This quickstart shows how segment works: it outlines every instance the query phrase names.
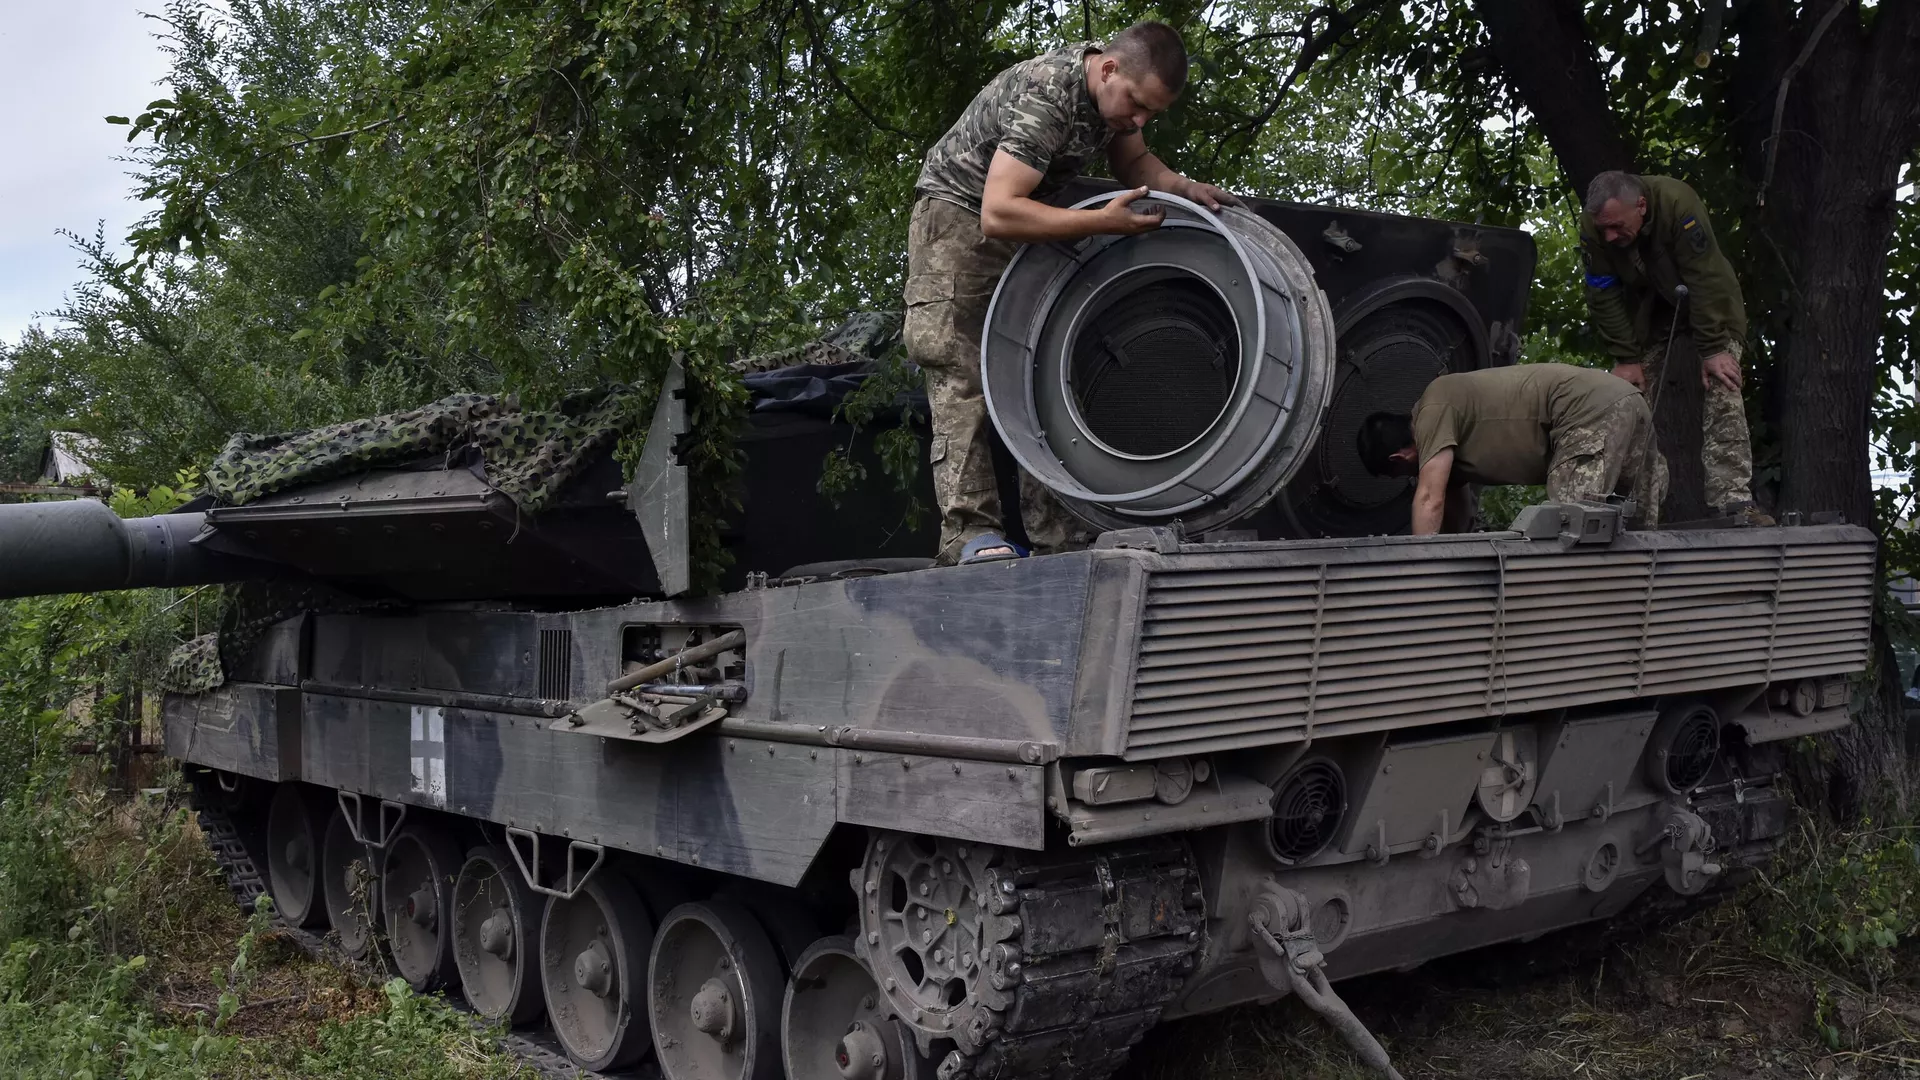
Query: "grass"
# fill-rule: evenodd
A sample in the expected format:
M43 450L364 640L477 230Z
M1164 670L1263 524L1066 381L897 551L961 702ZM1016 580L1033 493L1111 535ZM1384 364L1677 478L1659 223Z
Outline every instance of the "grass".
M196 828L182 809L157 802L115 803L79 784L32 799L12 798L0 810L0 905L10 900L6 945L0 952L0 1076L84 1080L168 1078L390 1078L394 1080L496 1080L533 1075L496 1049L497 1039L436 999L417 996L404 983L315 961L273 927L265 910L248 919L236 910Z

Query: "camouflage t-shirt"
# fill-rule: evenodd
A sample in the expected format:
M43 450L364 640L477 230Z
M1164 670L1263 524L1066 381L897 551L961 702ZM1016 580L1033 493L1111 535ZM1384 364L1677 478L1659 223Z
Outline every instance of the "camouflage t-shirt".
M1055 192L1080 173L1088 159L1104 153L1114 134L1098 111L1086 84L1083 60L1088 53L1102 50L1098 43L1082 42L1048 52L1003 70L982 89L945 135L930 148L915 186L918 194L948 201L979 213L988 167L998 149L1045 174L1033 194L1042 198Z

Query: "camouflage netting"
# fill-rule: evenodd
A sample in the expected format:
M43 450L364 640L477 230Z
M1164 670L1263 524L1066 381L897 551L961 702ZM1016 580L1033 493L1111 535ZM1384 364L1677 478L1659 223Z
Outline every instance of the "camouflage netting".
M645 423L644 400L638 389L625 387L574 395L551 410L524 410L513 396L458 394L413 410L285 434L233 436L205 471L209 491L225 504L240 505L278 491L374 468L401 466L427 457L477 451L486 481L530 515L546 509L562 488L632 425ZM879 359L900 346L901 314L869 312L850 317L812 343L737 360L730 366L744 375L798 367L856 365Z
M274 492L372 468L395 467L435 455L449 455L469 447L479 453L487 482L528 513L540 513L579 471L612 444L636 414L641 396L630 387L573 396L551 410L523 410L513 396L457 394L414 410L281 435L235 435L206 470L207 488L223 502L238 506Z
M304 612L316 614L343 614L404 607L400 602L359 597L316 581L255 581L225 585L219 631L200 635L173 649L161 679L163 688L176 693L199 694L218 688L245 659L266 631L282 620Z
M734 361L731 367L742 373L766 372L801 366L833 366L862 364L883 358L902 344L901 338L903 314L899 312L861 312L849 317L815 341L791 348L764 353Z
M523 409L514 397L461 393L413 410L286 434L233 436L205 471L208 492L227 505L241 505L273 493L370 469L399 467L439 455L451 466L461 454L477 455L481 476L528 515L542 512L580 471L606 451L632 425L647 423L646 399L635 387L576 394L550 410ZM228 587L226 612L219 633L200 635L175 649L162 683L176 693L203 693L220 686L270 625L303 611L348 612L383 606L321 585L250 583ZM866 373L862 369L900 348L900 312L854 314L812 343L737 360L731 365L757 394L792 394L792 386L819 378L780 379L776 373L831 368L842 371L827 398L827 409Z

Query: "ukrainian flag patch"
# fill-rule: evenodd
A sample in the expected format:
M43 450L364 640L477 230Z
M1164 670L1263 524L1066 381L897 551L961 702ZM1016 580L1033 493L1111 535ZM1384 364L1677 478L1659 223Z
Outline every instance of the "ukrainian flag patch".
M1696 216L1688 215L1682 219L1681 224L1682 233L1692 250L1697 254L1704 254L1708 248L1709 240L1707 231L1700 228Z

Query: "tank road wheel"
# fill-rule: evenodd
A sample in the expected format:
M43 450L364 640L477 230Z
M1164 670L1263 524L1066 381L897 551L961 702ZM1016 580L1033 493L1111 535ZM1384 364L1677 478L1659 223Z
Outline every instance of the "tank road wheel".
M372 913L378 910L378 880L373 872L370 854L366 847L354 839L343 814L336 808L328 820L323 845L320 872L327 917L342 950L352 959L364 958L373 946Z
M869 968L858 958L852 939L836 935L817 940L799 956L784 996L781 1021L782 1052L788 1080L925 1080L933 1075L932 1063L920 1055L910 1029L892 1015Z
M487 1020L523 1024L537 1017L545 1007L536 966L537 938L544 899L529 889L509 855L495 846L482 846L471 850L454 884L452 914L453 949L463 995L474 1010Z
M329 807L301 784L291 782L279 785L269 809L267 832L267 862L268 880L275 907L288 923L297 927L320 926L327 918L319 864L326 818L324 811Z
M602 872L589 879L572 900L550 899L543 917L540 938L540 961L546 1006L555 1034L577 1065L594 1072L636 1062L652 1043L647 1011L641 999L647 983L646 973L654 926L635 888L618 874Z
M668 1080L779 1080L781 1072L778 1044L783 977L776 947L748 908L723 900L683 904L667 914L656 933L651 956L649 1004L657 1061Z
M430 824L413 824L401 829L388 844L380 880L388 944L397 972L417 991L424 992L450 984L457 975L451 943L453 884L461 864L457 848L442 830Z

